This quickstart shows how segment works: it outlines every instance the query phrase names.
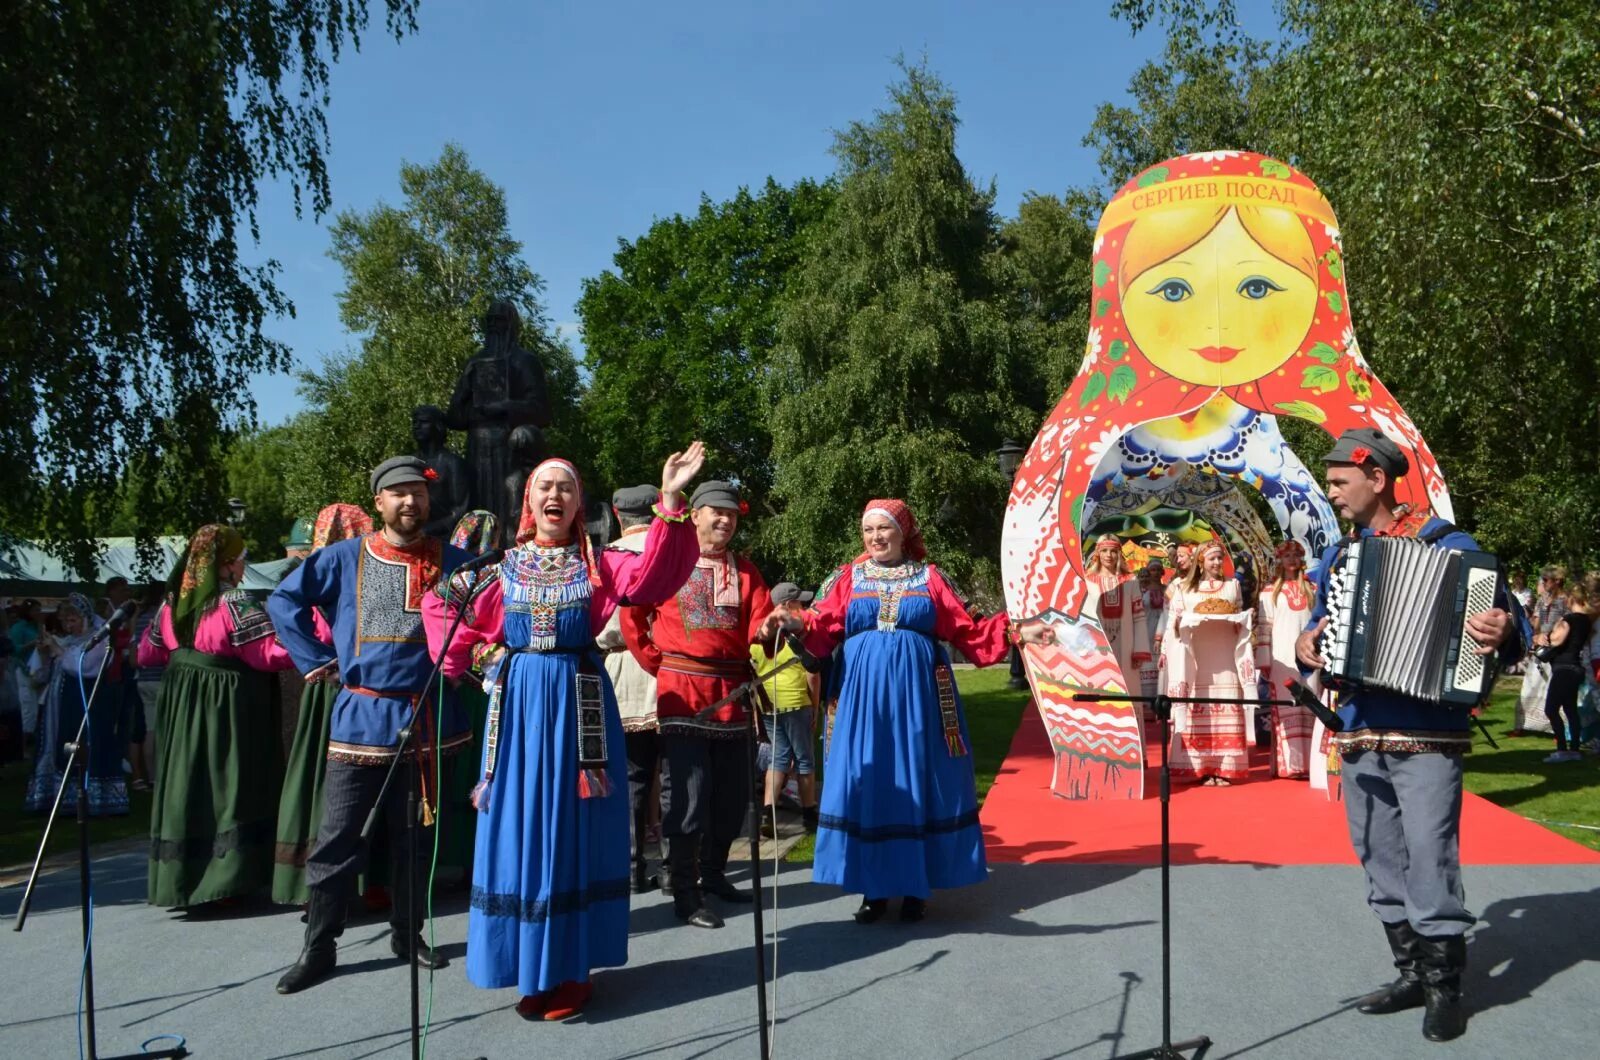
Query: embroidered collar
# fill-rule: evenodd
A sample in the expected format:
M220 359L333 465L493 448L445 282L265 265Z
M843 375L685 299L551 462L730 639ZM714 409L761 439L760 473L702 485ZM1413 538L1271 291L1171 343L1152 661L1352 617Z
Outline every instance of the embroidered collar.
M696 564L697 568L709 570L713 573L713 606L720 608L738 608L740 604L740 586L734 554L729 549L708 552L703 550Z
M908 559L902 560L899 564L885 565L870 559L860 561L860 571L865 578L876 581L900 581L912 579L921 573L925 568L924 564Z
M406 610L420 610L423 595L437 584L441 572L442 544L438 539L425 536L406 546L395 546L379 530L367 535L363 545L371 557L382 562L401 565L407 567L406 598Z
M1374 536L1387 537L1415 537L1432 518L1431 510L1426 506L1414 507L1403 502L1393 510L1393 522L1382 531L1374 531Z

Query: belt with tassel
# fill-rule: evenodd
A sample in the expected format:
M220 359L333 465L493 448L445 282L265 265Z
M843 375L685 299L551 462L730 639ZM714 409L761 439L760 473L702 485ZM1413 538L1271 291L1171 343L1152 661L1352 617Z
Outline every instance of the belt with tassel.
M492 686L485 727L485 745L484 786L492 781L496 764L501 712L505 685L509 678L512 657L519 654L570 655L578 657L575 680L578 786L580 798L605 797L613 791L608 772L608 752L603 689L604 678L596 646L591 643L580 647L539 649L531 646L508 648L500 663L500 672Z

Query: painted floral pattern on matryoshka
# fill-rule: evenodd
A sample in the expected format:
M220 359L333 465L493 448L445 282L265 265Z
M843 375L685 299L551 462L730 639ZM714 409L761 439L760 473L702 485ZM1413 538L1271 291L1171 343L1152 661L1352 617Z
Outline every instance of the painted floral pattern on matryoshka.
M1102 215L1093 249L1091 322L1084 361L1062 400L1041 428L1014 480L1003 533L1002 569L1009 610L1016 617L1044 615L1056 625L1057 647L1024 651L1031 684L1057 757L1053 791L1071 797L1142 797L1144 737L1137 712L1117 701L1077 702L1075 692L1126 687L1096 616L1081 613L1086 595L1081 533L1097 469L1119 460L1132 430L1143 427L1147 449L1187 450L1234 435L1227 427L1255 412L1308 419L1335 435L1352 426L1377 426L1408 451L1413 471L1398 482L1399 498L1451 517L1449 496L1435 461L1414 425L1361 357L1352 326L1337 219L1311 179L1279 160L1239 151L1210 151L1175 158L1144 171L1117 192ZM1269 446L1237 453L1214 450L1191 462L1257 484L1269 479Z
M1076 619L1085 592L1079 523L1085 496L1100 458L1135 426L1174 417L1214 417L1232 405L1315 421L1333 435L1353 426L1378 426L1408 450L1413 470L1397 484L1401 501L1426 504L1448 519L1451 503L1437 464L1414 425L1362 358L1353 331L1337 222L1331 207L1311 179L1283 162L1248 152L1214 151L1178 157L1144 171L1117 192L1102 215L1094 244L1091 325L1084 361L1070 387L1035 439L1015 480L1007 517L1003 563L1011 612L1025 616L1051 610Z

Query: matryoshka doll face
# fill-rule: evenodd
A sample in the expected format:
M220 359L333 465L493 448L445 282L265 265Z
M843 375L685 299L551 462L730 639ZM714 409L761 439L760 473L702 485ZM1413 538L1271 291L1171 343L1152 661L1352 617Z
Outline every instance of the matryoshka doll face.
M1256 380L1275 370L1297 350L1310 329L1317 306L1316 266L1310 241L1291 212L1266 208L1228 207L1204 236L1130 276L1125 275L1121 304L1127 328L1138 347L1156 367L1179 379L1203 385L1232 386ZM1139 243L1182 242L1184 228L1195 229L1203 211L1180 210L1139 220L1129 234L1125 260L1140 268Z

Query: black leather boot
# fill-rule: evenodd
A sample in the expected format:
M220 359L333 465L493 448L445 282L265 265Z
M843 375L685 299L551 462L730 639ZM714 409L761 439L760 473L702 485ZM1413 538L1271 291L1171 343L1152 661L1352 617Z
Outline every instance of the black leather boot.
M696 873L699 840L698 836L674 836L669 845L670 869L672 884L672 894L675 916L692 926L704 928L721 928L724 922L716 913L705 906Z
M297 962L288 969L276 984L276 991L281 994L291 994L310 987L326 978L336 966L337 938L342 932L346 903L344 897L313 887L310 893L303 950Z
M1394 965L1400 974L1397 980L1361 998L1357 1005L1358 1011L1367 1014L1388 1014L1421 1006L1423 1002L1421 963L1422 940L1405 920L1395 924L1384 923L1384 927L1394 958Z
M739 889L726 878L725 872L731 843L708 849L710 845L703 837L699 864L701 889L726 901L742 904L752 903L755 899L750 893Z
M1453 1040L1464 1033L1467 1023L1467 1014L1461 997L1461 978L1466 964L1466 941L1463 935L1421 938L1422 962L1422 984L1425 1008L1423 1034L1429 1041L1442 1042Z
M419 931L415 935L416 964L423 969L438 969L448 965L448 959L425 943ZM409 957L404 929L391 928L391 952L404 962Z

